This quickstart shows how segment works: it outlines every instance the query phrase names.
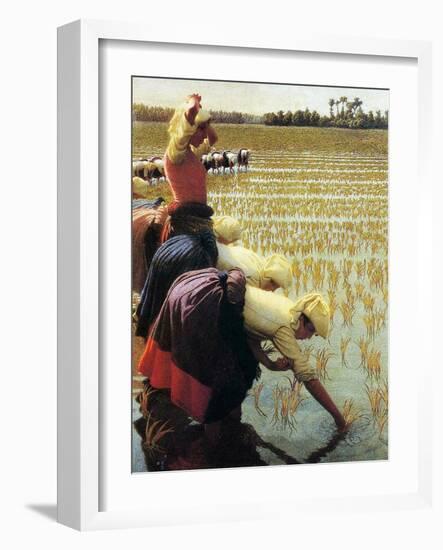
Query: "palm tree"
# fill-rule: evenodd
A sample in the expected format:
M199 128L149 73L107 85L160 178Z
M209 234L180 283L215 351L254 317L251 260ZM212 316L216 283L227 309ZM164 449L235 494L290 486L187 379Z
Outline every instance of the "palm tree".
M332 119L334 117L333 108L334 104L335 106L335 100L332 98L330 98L328 103L330 108L330 115Z
M353 105L354 113L355 115L355 113L359 107L363 104L363 102L360 98L356 97L355 97L353 101Z
M342 96L341 98L340 96L340 103L342 104L341 115L343 118L344 114L344 107L346 103L348 98L346 96Z

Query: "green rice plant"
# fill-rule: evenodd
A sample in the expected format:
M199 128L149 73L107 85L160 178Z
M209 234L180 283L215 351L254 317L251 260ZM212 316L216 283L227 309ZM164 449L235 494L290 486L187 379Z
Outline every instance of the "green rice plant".
M260 399L260 396L264 386L264 382L259 382L261 383L257 383L253 386L252 391L254 399L254 404L255 408L259 414L263 416L267 416L261 408L259 403Z
M136 399L139 402L140 406L140 411L143 417L147 418L149 414L149 406L150 398L156 391L155 389L149 386L150 387L145 387L143 391L142 390Z
M302 384L295 379L292 382L290 379L290 387L281 388L278 385L273 388L273 398L274 414L272 420L273 425L278 424L282 427L290 429L292 432L296 427L296 413L300 405L305 399L305 397L301 395Z
M366 382L365 389L370 405L371 412L374 420L380 413L380 411L383 406L382 399L383 401L383 396L381 391L379 387L375 387L369 386Z
M173 426L168 426L169 422L167 421L156 420L152 420L151 416L149 413L146 419L145 437L143 443L143 448L146 452L151 453L160 452L164 452L164 449L158 444L161 440L166 434L174 432Z
M342 363L345 367L349 366L346 360L346 352L351 339L350 337L341 337L340 345L341 359Z
M358 346L360 350L361 356L361 360L360 367L361 367L366 370L367 368L368 351L369 345L369 340L362 337L359 338Z
M339 306L339 308L342 314L343 318L343 326L347 326L350 327L353 323L353 319L355 307L347 302L341 302Z
M352 271L353 267L353 261L351 260L344 260L342 266L342 271L343 277L346 281L348 279Z
M338 304L334 296L330 301L329 304L330 316L330 320L331 324L333 324L334 316L338 306Z
M383 300L386 306L388 305L388 288L387 286L383 286L382 291Z
M367 364L366 368L369 378L379 380L381 373L381 351L372 350L368 350L367 360Z
M305 355L307 359L307 361L310 361L310 358L312 354L314 345L310 344L304 344L303 348L303 352Z
M356 297L358 300L362 300L364 294L365 288L365 287L362 283L358 282L356 282L355 285L355 289Z
M353 424L364 416L361 410L356 407L352 399L346 399L343 406L343 410L342 414L349 429Z
M379 415L375 418L377 427L379 432L380 439L385 426L388 419L388 409L386 408L381 411Z
M301 395L301 391L303 386L303 384L297 381L296 381L295 385L291 388L289 398L289 414L294 418L297 411L300 405L305 399L305 397Z
M350 286L347 286L345 290L346 298L349 305L352 310L355 310L355 296Z
M367 312L372 310L374 308L375 300L371 294L367 293L363 296L363 298L362 299L364 307Z
M381 394L381 398L384 402L386 407L387 405L388 407L388 385L386 380L383 380L381 384L379 390Z
M340 276L340 273L335 267L329 271L329 288L335 291L336 291L338 284Z
M317 375L321 380L330 379L330 378L327 372L327 368L329 360L335 355L331 352L330 352L325 348L316 352L316 369Z
M324 277L324 271L323 266L321 262L314 262L312 266L312 280L314 289L320 289L323 287Z
M356 274L358 279L363 280L364 276L365 278L366 269L366 265L365 261L357 261L355 264L355 268Z
M280 407L280 389L278 385L277 385L273 388L272 392L273 404L273 412L272 423L275 424L279 421L280 415L279 417Z
M310 256L303 259L304 269L307 272L311 272L314 260L312 260L314 259Z
M302 279L303 287L305 290L305 292L308 288L308 275L307 271L304 271L302 275Z

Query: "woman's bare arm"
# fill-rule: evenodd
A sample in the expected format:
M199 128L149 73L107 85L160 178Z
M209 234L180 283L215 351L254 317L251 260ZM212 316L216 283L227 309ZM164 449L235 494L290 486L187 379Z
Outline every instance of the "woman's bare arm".
M192 125L194 124L196 116L201 108L201 96L195 93L188 97L187 108L185 114L187 121Z
M275 361L272 361L264 350L262 349L259 341L248 337L248 343L251 350L253 354L257 361L264 365L267 369L274 371L278 371L289 370L291 366L287 359L283 358L279 358Z
M343 416L336 406L332 399L322 384L319 379L315 379L304 382L305 387L309 392L323 407L333 417L338 429L342 431L346 429L346 422Z

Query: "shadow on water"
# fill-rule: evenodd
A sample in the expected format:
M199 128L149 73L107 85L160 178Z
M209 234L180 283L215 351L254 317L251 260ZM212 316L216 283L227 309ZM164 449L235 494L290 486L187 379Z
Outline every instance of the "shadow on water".
M252 425L235 420L227 419L222 423L221 436L217 444L210 444L205 436L203 426L194 422L180 409L171 403L167 394L157 390L150 398L148 408L143 411L143 416L134 421L134 427L141 439L141 444L147 471L183 470L215 468L225 468L251 466L265 466L269 464L263 460L258 449L268 449L285 464L300 464L298 460L273 444L262 439ZM166 431L159 440L155 440L155 430L171 427L171 431Z
M143 416L134 421L134 427L141 439L141 446L147 471L190 470L194 469L225 468L252 466L265 466L271 464L263 459L258 450L266 449L285 464L318 463L336 448L346 437L346 433L333 433L326 444L315 450L304 460L300 460L290 455L280 448L262 438L252 425L236 420L227 419L222 424L221 436L217 445L211 445L205 437L203 425L194 422L179 408L172 404L166 392L157 389L149 398L149 406L142 411ZM154 435L163 429L163 433L158 440ZM140 404L140 398L135 399Z
M330 453L335 450L339 443L345 439L347 433L336 433L330 439L327 444L312 452L305 461L305 463L318 463L321 459L325 457Z

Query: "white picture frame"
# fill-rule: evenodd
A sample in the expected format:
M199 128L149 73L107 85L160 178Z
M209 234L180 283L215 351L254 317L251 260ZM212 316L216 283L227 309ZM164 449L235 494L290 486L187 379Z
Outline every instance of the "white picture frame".
M194 504L185 510L178 498L176 506L136 507L124 501L118 509L102 510L100 484L103 480L101 448L103 444L101 399L106 400L101 383L102 359L99 346L101 328L100 311L103 294L100 281L102 254L100 243L100 218L104 207L101 201L99 172L100 142L99 111L100 41L111 40L134 44L189 44L189 33L184 29L175 29L169 36L137 24L95 21L78 21L60 28L58 35L58 190L58 291L58 522L81 530L160 525L209 521L263 518L267 502L275 503L276 496L264 491L262 496L244 496L231 506L226 502ZM202 49L212 47L229 48L232 56L243 48L275 52L282 56L285 52L328 53L337 55L382 57L391 59L393 63L408 58L416 61L418 73L418 163L417 192L419 233L412 254L422 266L432 258L432 247L424 237L432 231L431 203L432 186L429 175L431 47L428 42L366 39L304 35L299 33L297 38L262 39L231 42L227 37L222 43L215 41L195 45ZM338 499L342 514L358 505L368 511L430 508L432 500L431 430L432 404L426 395L423 381L416 384L418 465L415 489L383 494L348 494ZM197 492L217 476L225 483L236 483L246 475L242 470L223 472L173 473L166 482L169 490L181 484L179 476L191 478ZM334 505L335 497L318 496L300 501L285 494L281 499L287 511L296 505L307 513ZM417 273L420 296L415 313L426 315L423 303L431 299L431 289L426 284L426 274L421 268ZM284 484L286 468L271 469L262 473L271 484L277 478ZM431 383L431 351L426 350L426 382ZM347 477L350 464L332 466L338 476ZM163 482L158 476L152 485L154 493ZM286 514L278 506L279 518Z

